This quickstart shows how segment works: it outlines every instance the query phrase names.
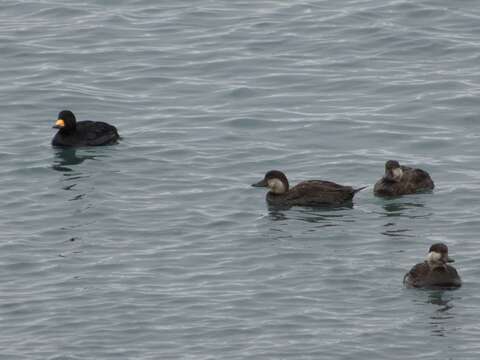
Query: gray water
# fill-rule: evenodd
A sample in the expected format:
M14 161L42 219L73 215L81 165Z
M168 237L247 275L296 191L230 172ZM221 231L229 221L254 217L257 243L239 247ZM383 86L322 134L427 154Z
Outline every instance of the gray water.
M0 166L0 359L478 359L480 355L480 271L479 258L480 204L479 115L480 73L480 2L471 0L229 1L212 0L170 1L137 0L35 1L3 0L0 4ZM370 186L355 197L353 208L268 210L263 189L249 187L271 169L284 170L292 183L307 179L324 179L355 186ZM117 126L124 139L116 146L61 151L50 146L57 112L69 108L81 119L105 120ZM408 290L401 285L404 272L424 258L430 244L440 241L447 243L465 284L457 291ZM429 171L437 185L433 194L414 195L388 200L373 197L372 189L388 158Z

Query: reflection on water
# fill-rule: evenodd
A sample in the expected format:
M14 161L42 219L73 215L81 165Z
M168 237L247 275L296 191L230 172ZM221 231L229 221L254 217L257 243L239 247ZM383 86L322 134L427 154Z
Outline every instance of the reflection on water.
M456 315L454 309L454 301L461 299L455 295L453 291L449 290L418 290L417 293L420 298L415 299L414 302L419 305L426 308L429 314L428 319L428 323L432 336L437 336L442 337L446 336L454 330L455 330L455 319Z
M275 211L284 211L292 209L302 211L310 212L329 211L336 211L348 209L353 209L353 202L347 202L340 205L331 205L325 204L325 205L310 207L312 206L293 206L274 204L276 205L269 204L267 205L270 212Z
M385 210L384 215L388 217L397 217L401 216L412 217L412 218L417 217L413 212L416 208L424 208L424 203L402 202L388 202L383 204L383 209Z
M413 237L415 236L408 233L412 230L410 228L400 227L397 226L397 222L394 221L397 217L399 221L405 218L409 219L424 218L431 216L431 213L421 212L425 208L425 204L420 202L409 202L394 200L387 200L382 206L384 211L379 213L388 218L388 222L383 225L388 229L380 233L390 237Z
M348 211L351 207L310 208L302 207L297 207L289 210L287 209L277 207L269 206L269 219L274 221L295 220L319 224L323 227L332 226L337 226L341 223L350 222L354 222L353 218L347 216Z
M393 229L391 230L387 230L380 233L383 235L384 235L392 237L414 237L414 235L411 235L407 233L411 230L409 229ZM396 224L391 223L393 224L387 224L384 226L391 226Z
M55 155L52 167L53 169L62 173L64 177L61 180L63 184L61 189L68 191L73 191L74 195L68 201L73 201L83 199L86 195L85 186L83 186L83 190L79 190L77 186L82 183L81 179L86 179L90 176L83 173L78 165L82 164L86 160L95 160L99 155L90 155L84 150L80 150L73 148L54 148Z
M280 240L304 238L304 236L309 237L321 229L333 227L338 227L356 221L350 208L343 208L327 209L299 207L295 207L288 210L280 209L277 207L269 207L268 213L260 219L260 226L262 233L261 237L267 239L271 239L276 241Z
M73 148L55 148L55 155L54 164L51 166L54 170L66 173L74 171L73 165L78 165L82 163L87 159L94 160L97 156L89 155L77 155L77 149Z
M446 292L443 290L435 290L433 291L429 291L429 294L427 302L435 305L439 305L441 308L437 311L443 312L448 310L454 306L449 304L453 298L449 295L451 294L446 295Z
M97 160L101 155L96 154L94 149L54 148L54 156L52 169L62 174L59 178L59 187L66 191L66 198L59 197L69 202L68 207L74 215L71 221L63 225L60 229L70 241L80 238L82 229L93 225L97 220L88 219L82 215L87 213L94 207L95 201L95 196L88 196L96 190L91 179L92 168L88 166L81 166L87 160ZM61 255L65 256L65 253Z
M277 208L270 208L269 206L269 218L274 221L279 221L288 220L288 218L285 213L285 212Z
M444 337L448 332L449 328L452 328L451 323L455 316L455 314L452 310L454 307L453 302L454 298L451 292L448 292L440 290L433 291L428 291L428 298L426 302L437 306L434 312L430 315L430 319L431 331L433 336L439 336Z

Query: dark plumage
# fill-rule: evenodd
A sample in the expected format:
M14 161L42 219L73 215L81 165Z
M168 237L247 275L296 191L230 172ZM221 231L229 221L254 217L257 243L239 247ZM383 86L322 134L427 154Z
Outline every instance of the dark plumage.
M378 196L397 196L416 193L422 191L430 190L434 189L434 183L428 173L422 169L418 169L402 166L396 160L388 160L385 165L385 175L379 180L377 182L374 187L374 194Z
M448 257L448 247L442 243L437 243L430 247L429 252L425 261L414 266L412 268L404 277L403 281L406 286L412 288L451 288L460 287L462 282L455 268L447 264L449 262L453 262L454 260Z
M271 190L266 194L266 200L270 205L289 206L313 206L340 205L350 203L356 193L365 187L355 189L349 186L343 186L329 181L315 180L310 180L301 182L290 189L287 177L281 171L273 170L266 173L264 179L259 182L251 185L255 187L267 187Z
M90 120L84 121L76 122L76 118L72 112L68 110L63 110L58 115L58 119L53 127L59 129L59 130L52 140L52 145L55 146L67 147L90 146L95 146L108 145L117 143L119 136L117 129L113 126L104 122L88 121Z

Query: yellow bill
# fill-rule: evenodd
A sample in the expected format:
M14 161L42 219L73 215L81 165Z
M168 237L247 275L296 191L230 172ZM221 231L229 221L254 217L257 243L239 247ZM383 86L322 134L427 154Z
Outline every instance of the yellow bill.
M56 122L54 127L57 128L61 128L65 127L65 121L62 119L58 119Z

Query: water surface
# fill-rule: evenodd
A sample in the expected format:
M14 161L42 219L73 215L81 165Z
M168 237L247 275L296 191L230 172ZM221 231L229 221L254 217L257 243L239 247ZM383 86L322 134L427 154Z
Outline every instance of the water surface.
M0 128L0 195L3 205L0 212L0 357L7 359L433 359L478 359L480 298L478 234L480 229L479 143L480 5L475 1L342 0L338 1L118 1L92 0L77 2L4 0L0 5L0 66L2 105ZM353 208L268 210L264 192L249 186L271 169L283 170L292 182L315 178L368 188L356 195ZM406 290L402 285L403 273L422 259L431 243L440 241L447 243L465 284L457 291ZM117 126L124 139L117 146L63 150L50 147L57 112L72 109L79 119L105 120ZM437 186L433 194L420 194L389 200L375 198L371 191L388 158L429 170Z

